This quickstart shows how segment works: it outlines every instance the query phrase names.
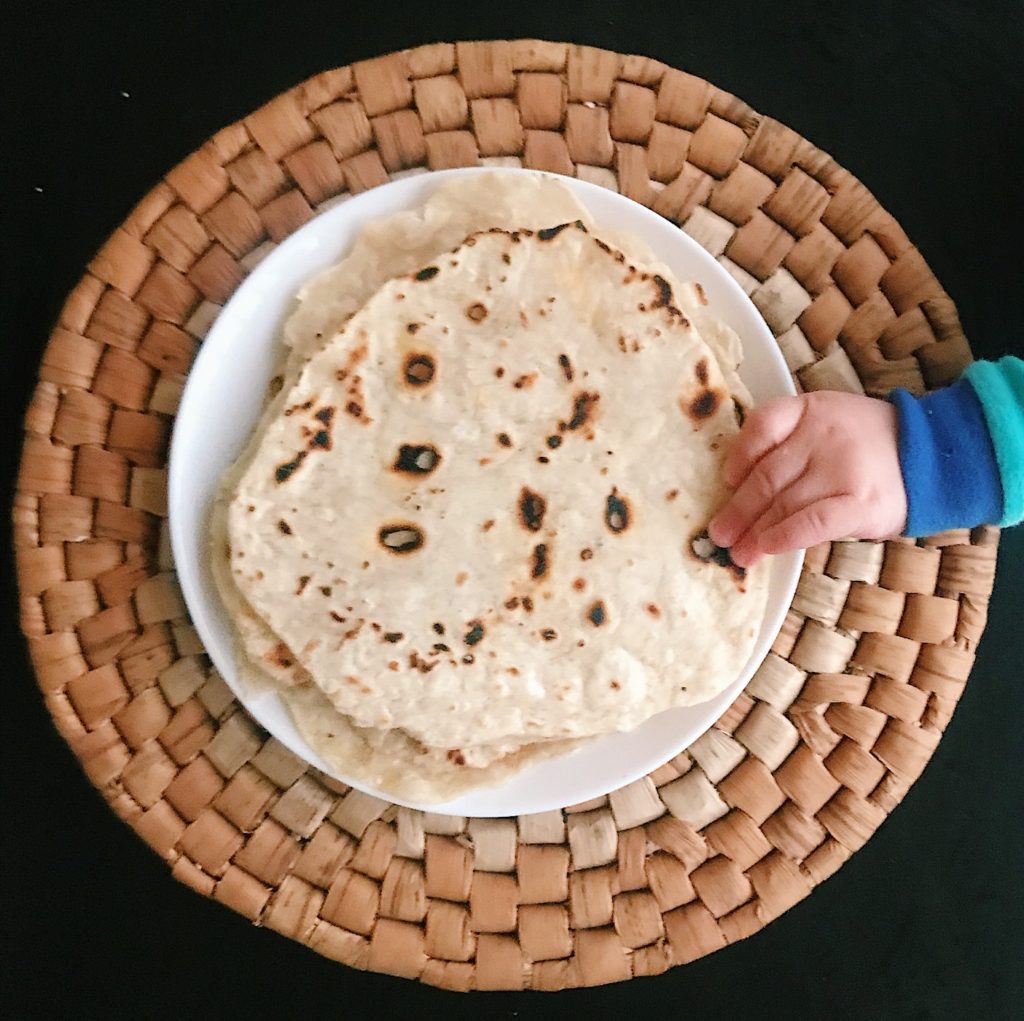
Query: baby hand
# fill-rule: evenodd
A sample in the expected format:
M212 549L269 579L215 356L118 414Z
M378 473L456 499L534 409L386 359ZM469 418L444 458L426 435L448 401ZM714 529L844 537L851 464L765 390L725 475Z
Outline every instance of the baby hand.
M751 566L764 556L840 538L881 538L901 533L906 524L907 502L898 455L896 410L887 402L859 395L825 391L773 400L750 412L724 463L724 478L734 492L709 525L709 536L719 546L730 548L733 561L741 566Z

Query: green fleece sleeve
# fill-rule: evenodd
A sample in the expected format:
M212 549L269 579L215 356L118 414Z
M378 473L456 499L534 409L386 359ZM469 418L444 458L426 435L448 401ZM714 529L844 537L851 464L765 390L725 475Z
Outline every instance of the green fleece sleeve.
M1003 494L1003 515L999 524L1005 526L1014 525L1024 520L1024 360L1008 356L996 362L976 362L967 369L966 377L979 398L995 452Z

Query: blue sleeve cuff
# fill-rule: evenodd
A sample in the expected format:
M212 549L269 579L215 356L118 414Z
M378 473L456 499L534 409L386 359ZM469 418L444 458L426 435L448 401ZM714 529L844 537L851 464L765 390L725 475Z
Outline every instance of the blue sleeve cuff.
M965 379L947 388L916 399L904 390L896 390L890 396L898 415L898 448L908 505L908 516L905 534L912 537L929 535L946 530L999 522L1002 517L1003 497L997 461L982 406L974 390Z

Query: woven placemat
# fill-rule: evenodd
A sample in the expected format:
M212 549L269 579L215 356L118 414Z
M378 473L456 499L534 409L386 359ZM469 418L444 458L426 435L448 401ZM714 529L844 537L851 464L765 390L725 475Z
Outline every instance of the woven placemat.
M482 163L533 167L596 181L651 207L692 235L739 280L772 329L799 386L883 394L897 384L918 393L953 381L971 357L953 304L899 226L857 180L796 133L704 81L643 57L539 41L435 44L320 74L219 133L165 176L105 243L69 297L43 356L29 413L14 515L22 618L40 688L54 721L111 807L170 865L173 876L252 919L347 964L457 989L557 989L656 974L752 934L812 891L863 845L922 772L957 704L984 626L995 566L997 531L953 532L921 541L839 542L811 549L787 622L762 668L715 728L649 776L594 802L518 819L459 819L398 808L320 776L254 725L208 662L177 589L167 540L165 489L168 432L191 360L223 303L266 252L327 205L405 173Z

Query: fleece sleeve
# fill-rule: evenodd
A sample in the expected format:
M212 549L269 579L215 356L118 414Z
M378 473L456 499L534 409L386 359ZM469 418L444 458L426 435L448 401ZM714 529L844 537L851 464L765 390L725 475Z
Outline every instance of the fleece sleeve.
M921 536L956 528L996 522L1002 517L1002 491L995 454L980 401L969 383L962 379L952 386L917 398L902 390L894 391L890 398L896 409L898 418L898 450L908 507L906 536Z
M998 523L1005 526L1014 525L1024 520L1024 360L1012 357L1005 357L997 362L978 362L969 367L965 375L979 398L991 439L1000 476L1003 498L1002 515Z

